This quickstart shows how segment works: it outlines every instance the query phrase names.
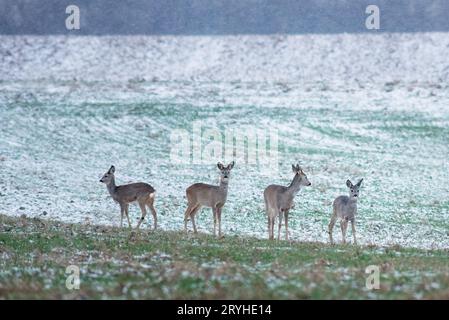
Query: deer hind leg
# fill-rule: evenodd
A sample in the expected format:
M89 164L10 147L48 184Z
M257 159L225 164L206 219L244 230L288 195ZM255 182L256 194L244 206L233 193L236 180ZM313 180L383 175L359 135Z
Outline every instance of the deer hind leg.
M343 221L342 219L340 223L342 234L342 240L343 244L346 244L346 234L348 223L349 222L345 219L343 219Z
M274 224L273 219L274 221L274 212L271 208L267 207L268 226L268 238L269 240L273 240L274 236L273 232L273 228L272 228Z
M195 205L190 203L188 203L188 206L185 212L184 223L184 228L187 233L187 224L189 217L190 219L190 214L193 209L194 209Z
M331 218L328 228L329 237L331 245L332 244L334 244L332 233L333 233L333 229L337 219L337 216L335 212L334 212Z
M145 217L147 213L145 205L145 200L139 198L138 203L142 213L142 215L137 225L136 229L139 230L139 228L141 224L144 220Z
M271 209L271 212L269 214L269 238L270 240L274 240L274 226L275 222L276 212L274 209Z
M267 224L268 234L268 238L270 241L271 237L271 212L270 208L266 205Z
M355 225L355 221L353 218L351 221L352 232L355 246L356 244L357 246L356 232Z
M146 203L151 212L153 217L154 227L153 227L155 231L157 228L157 213L154 207L155 193L151 193Z
M268 229L268 239L271 240L271 217L269 212L267 215L268 221L268 225L267 223Z
M288 216L289 210L286 210L285 212L284 210L285 224L286 231L285 236L285 238L288 242L289 238L288 225Z
M195 220L195 216L197 212L201 209L201 205L199 204L191 210L190 215L190 216L192 223L195 235L197 232L197 230Z
M283 216L284 212L281 210L280 209L278 216L278 238L277 236L278 241L280 240L280 236L282 224Z

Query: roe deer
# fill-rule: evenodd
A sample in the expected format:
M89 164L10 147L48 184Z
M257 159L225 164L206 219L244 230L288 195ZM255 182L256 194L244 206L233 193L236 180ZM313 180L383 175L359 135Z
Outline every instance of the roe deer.
M340 196L335 199L333 203L333 214L330 221L329 226L329 235L331 244L334 244L332 234L333 228L337 219L340 218L340 223L342 234L342 241L344 245L346 242L346 232L349 220L351 223L353 236L354 240L354 244L357 244L356 236L355 223L355 217L357 213L357 200L359 196L359 190L363 180L362 178L356 185L353 185L351 181L347 179L346 184L349 189L349 196Z
M197 233L195 221L195 214L200 211L202 206L211 207L214 219L214 237L216 234L217 220L218 222L218 234L220 238L222 236L221 227L221 219L222 209L227 199L228 188L228 184L230 177L230 172L234 166L235 162L233 161L225 167L222 163L218 163L217 166L220 171L220 182L219 186L212 185L201 183L197 183L192 185L186 189L186 194L188 202L188 206L185 212L184 225L185 232L187 229L187 222L189 218L191 219L194 231L194 233Z
M157 229L157 214L154 207L155 189L150 185L146 183L135 183L117 186L115 183L115 167L111 166L109 170L104 174L100 181L100 182L105 183L110 194L115 201L119 203L121 212L120 228L123 224L123 217L125 214L128 221L129 227L131 229L131 224L128 213L129 209L129 204L137 200L143 215L138 223L137 228L138 230L145 217L147 212L145 206L148 206L152 213L154 221L154 229Z
M279 241L283 215L285 218L285 226L286 230L285 237L288 241L288 215L289 211L293 206L293 200L295 196L300 190L301 186L311 186L310 182L300 166L298 165L292 165L292 169L295 175L292 181L288 187L277 185L269 185L264 191L264 196L266 212L268 219L268 231L270 240L274 239L274 228L275 218L279 216L278 237Z

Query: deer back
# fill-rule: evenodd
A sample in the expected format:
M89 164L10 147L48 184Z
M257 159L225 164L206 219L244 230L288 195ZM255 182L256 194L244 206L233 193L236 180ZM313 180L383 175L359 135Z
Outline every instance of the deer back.
M198 204L209 207L214 207L218 205L222 205L226 202L227 196L227 188L223 188L219 186L212 185L201 183L196 183L187 188L186 193L189 203Z
M357 212L357 201L353 200L352 200L347 196L340 196L335 199L333 204L334 210L334 211L337 215L339 217L343 219L353 219Z
M146 183L133 183L131 184L123 185L116 187L113 197L116 201L121 202L127 203L135 201L140 198L146 197L155 192L155 189L150 185Z

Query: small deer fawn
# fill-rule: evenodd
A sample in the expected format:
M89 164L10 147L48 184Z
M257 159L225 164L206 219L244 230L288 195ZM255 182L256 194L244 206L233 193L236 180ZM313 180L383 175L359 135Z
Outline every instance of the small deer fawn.
M110 194L115 201L120 205L121 214L120 227L122 227L123 221L123 217L125 214L128 221L129 227L131 229L131 224L128 213L129 209L129 204L137 200L143 215L138 223L137 228L138 230L145 217L147 212L145 206L148 206L152 213L154 221L154 229L157 229L157 214L154 207L155 189L150 185L146 183L135 183L117 186L115 183L115 167L111 166L109 170L104 174L100 181L100 182L105 183Z
M353 236L354 240L354 244L357 244L356 236L355 223L355 217L357 213L357 200L359 196L359 190L363 180L362 178L356 185L353 185L351 181L347 179L346 184L349 189L349 196L340 196L335 199L333 203L333 214L330 221L329 226L329 235L331 244L334 244L332 234L333 228L336 222L337 218L340 218L340 223L342 234L342 241L344 245L346 242L346 232L349 220L351 223Z
M222 236L221 227L221 219L222 209L227 199L228 188L228 184L230 177L230 173L234 166L235 162L233 161L225 167L222 163L218 163L217 166L220 171L220 182L219 186L212 185L201 183L197 183L192 185L186 189L186 194L188 202L188 206L185 212L184 225L185 232L187 229L187 222L189 218L191 219L194 231L194 233L197 233L195 218L196 213L199 212L202 206L211 207L214 219L214 237L216 234L217 220L218 222L218 234L220 238Z
M288 187L277 185L269 185L264 191L264 196L266 212L268 219L268 231L270 240L274 239L274 228L275 218L279 216L278 235L278 240L280 239L280 235L283 215L285 218L285 226L286 230L285 237L288 241L288 215L289 211L293 206L293 200L295 196L300 190L301 186L311 186L310 182L300 166L298 165L292 165L292 169L295 175L292 181Z

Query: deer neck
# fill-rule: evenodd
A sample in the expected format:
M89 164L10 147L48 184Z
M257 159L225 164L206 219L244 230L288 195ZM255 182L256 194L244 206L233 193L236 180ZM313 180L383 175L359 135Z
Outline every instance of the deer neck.
M227 195L228 189L228 181L224 182L226 181L220 180L219 188L221 192L225 195Z
M300 191L301 187L300 183L301 181L301 177L298 175L300 174L296 174L289 186L287 188L287 192L292 196L294 196Z
M357 202L358 198L354 197L351 197L351 194L349 197L349 203L350 205L355 207L357 206Z
M112 177L110 181L107 185L107 188L111 196L114 196L116 190L115 177Z

